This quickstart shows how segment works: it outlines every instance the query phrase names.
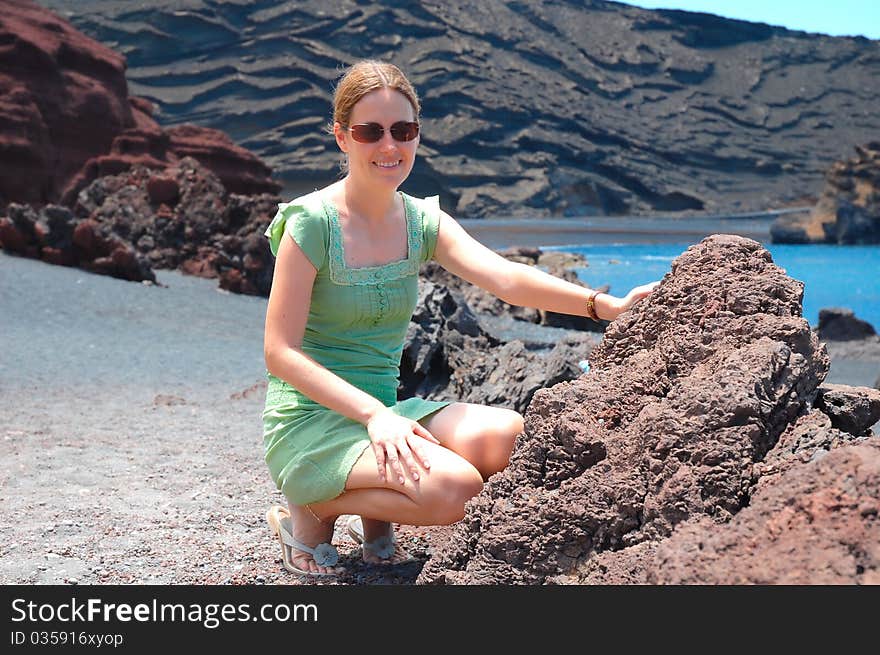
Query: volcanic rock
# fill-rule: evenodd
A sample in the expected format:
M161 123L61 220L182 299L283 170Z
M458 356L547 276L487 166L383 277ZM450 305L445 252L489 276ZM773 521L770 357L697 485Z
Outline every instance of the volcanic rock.
M93 272L132 281L155 281L155 276L146 258L139 255L127 240L120 237L111 227L90 219L77 219L67 207L48 204L38 212L28 205L11 204L7 208L8 217L0 217L0 245L8 252L42 260L52 264L78 267Z
M832 425L837 429L856 435L867 434L870 428L880 420L880 391L865 387L854 387L847 385L823 384L818 389L815 407L829 416Z
M275 263L263 233L278 208L280 198L267 194L245 196L228 193L218 177L196 160L186 157L159 173L140 165L118 175L100 177L78 194L74 213L65 207L49 205L38 212L25 205L10 204L7 218L0 217L0 244L6 251L132 280L155 280L154 268L179 269L188 274L219 279L221 288L238 293L268 296Z
M756 469L794 421L810 407L829 368L827 353L801 314L803 284L788 277L759 243L730 235L714 235L685 250L653 294L614 321L590 356L590 373L536 392L525 416L526 429L518 441L508 468L489 479L482 492L467 505L465 517L455 528L450 539L424 567L418 582L456 584L536 584L573 579L604 554L640 547L625 555L629 580L645 580L643 563L651 560L655 545L667 539L680 524L705 519L713 524L728 522L750 503L759 475Z
M880 244L880 142L876 141L855 147L857 157L835 162L825 175L825 187L819 200L811 212L786 215L776 219L771 227L771 238L777 243Z
M262 233L278 209L279 198L268 194L246 196L228 193L218 176L194 158L186 157L158 173L140 165L120 175L100 177L79 194L76 205L77 214L103 225L127 241L156 268L179 269L189 274L220 279L221 288L240 293L268 296L275 264Z
M856 318L852 310L844 308L824 308L819 311L818 325L816 330L820 339L828 341L844 341L861 340L876 335L876 331L870 323Z
M658 548L646 581L655 584L880 584L880 438L872 439L835 449L816 461L800 465L790 470L773 484L756 493L751 504L724 526L715 525L705 518L682 528Z
M401 398L416 396L434 400L451 400L507 407L522 412L527 408L537 390L579 376L582 371L577 363L587 358L594 345L590 336L569 335L550 348L541 348L516 340L502 342L486 332L466 302L447 288L422 277L420 283L417 307L409 325L400 364L400 384L397 395Z
M270 179L270 169L251 153L238 146L219 130L179 125L165 133L152 117L152 104L145 99L128 96L125 57L78 31L69 22L29 0L5 0L0 18L0 110L0 212L9 202L26 203L39 207L51 202L72 206L80 190L99 177L117 174L137 165L160 169L172 166L183 156L192 155L217 173L229 191L252 194L277 192L281 186Z

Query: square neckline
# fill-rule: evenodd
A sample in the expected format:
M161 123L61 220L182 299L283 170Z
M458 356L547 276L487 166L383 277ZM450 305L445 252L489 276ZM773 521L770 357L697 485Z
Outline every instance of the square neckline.
M407 253L405 257L382 264L355 267L349 266L345 260L345 251L343 235L337 207L333 201L322 194L321 201L330 220L331 228L331 248L334 244L342 254L341 263L345 270L352 271L372 271L400 265L409 262L412 258L415 250L412 236L414 231L412 225L412 209L404 194L399 191L397 192L404 204L404 211L405 227L407 238Z
M368 285L381 286L388 282L418 273L423 239L417 215L416 207L404 193L397 191L404 203L405 219L407 234L407 254L405 258L381 264L362 267L351 267L346 263L342 232L336 205L321 193L320 200L329 224L329 278L333 283L341 285Z

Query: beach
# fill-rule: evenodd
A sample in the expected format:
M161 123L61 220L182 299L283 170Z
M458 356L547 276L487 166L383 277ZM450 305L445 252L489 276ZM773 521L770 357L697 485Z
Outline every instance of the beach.
M302 582L281 567L279 548L264 520L270 504L285 502L270 480L263 458L261 414L265 392L262 336L266 299L218 291L216 282L169 271L158 271L159 286L125 281L0 253L0 331L4 345L0 368L0 500L3 518L0 533L0 584L297 584ZM344 521L337 522L336 542L351 572L347 584L413 582L421 564L397 567L393 572L359 563L354 542L344 535ZM412 528L400 533L401 541L424 562L433 532Z
M265 509L283 499L271 482L263 460L261 422L265 374L262 356L262 336L266 299L220 292L215 281L158 270L158 285L129 282L0 253L0 330L4 346L0 366L0 503L2 510L0 581L5 584L294 584L301 582L281 567L279 550L264 521ZM343 534L343 521L338 522L336 539L343 562L352 571L342 584L413 583L421 563L388 571L359 564L355 544ZM878 349L866 347L861 351L832 352L831 382L869 385L880 372ZM404 528L398 532L403 543L424 562L443 529Z

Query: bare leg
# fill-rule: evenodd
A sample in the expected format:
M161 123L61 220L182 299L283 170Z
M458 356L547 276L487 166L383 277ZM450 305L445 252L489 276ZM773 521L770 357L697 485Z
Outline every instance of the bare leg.
M431 469L419 471L419 481L407 476L403 485L391 476L386 481L379 478L376 460L372 448L367 448L352 469L347 481L345 491L334 499L310 505L320 517L344 514L357 514L376 521L404 523L412 525L446 525L461 519L464 514L464 503L482 490L482 479L480 474L470 463L447 448L426 442L425 446Z
M311 547L332 537L332 524L340 514L359 514L363 519L365 539L371 541L388 534L392 523L404 523L410 525L448 525L463 518L465 502L479 493L483 481L507 465L516 437L523 431L523 418L512 410L462 403L454 403L425 419L423 423L443 446L426 443L431 469L421 471L417 481L408 476L403 485L394 480L381 480L378 476L376 459L371 448L366 449L351 471L343 493L332 500L310 504L310 509L322 520L317 522L307 507L297 507L297 514L291 509L294 525L299 521L304 524L302 531L295 527L295 536ZM308 569L321 570L312 559ZM299 559L299 565L303 566L305 559Z
M454 403L424 419L422 423L443 445L467 460L482 474L484 480L488 479L491 475L504 469L507 465L517 437L524 429L523 416L512 410L465 403Z

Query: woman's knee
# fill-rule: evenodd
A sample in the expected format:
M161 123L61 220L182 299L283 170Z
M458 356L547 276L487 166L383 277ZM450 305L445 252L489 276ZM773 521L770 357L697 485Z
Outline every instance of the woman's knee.
M524 419L522 415L514 410L504 409L498 410L502 413L503 419L500 426L504 436L512 442L515 440L518 435L524 431Z
M432 471L430 475L430 484L423 490L422 497L423 506L431 516L433 524L442 525L447 525L460 520L464 517L464 507L466 502L481 492L483 485L483 478L479 471L469 464L463 464L452 470Z
M518 412L506 409L499 409L498 420L491 432L491 436L494 446L490 459L499 460L493 464L500 463L502 468L506 465L517 438L524 430L524 419Z

